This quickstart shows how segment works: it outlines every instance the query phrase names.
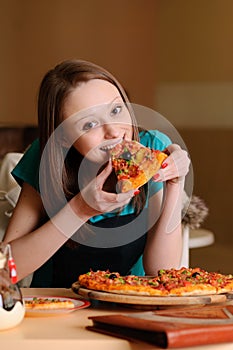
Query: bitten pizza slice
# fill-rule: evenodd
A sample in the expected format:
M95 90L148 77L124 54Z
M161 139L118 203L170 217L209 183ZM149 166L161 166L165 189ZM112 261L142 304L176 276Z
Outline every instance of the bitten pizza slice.
M115 146L111 151L112 164L116 174L121 192L126 192L130 190L139 188L150 180L160 168L163 161L167 158L167 154L161 151L148 148L142 145L138 142L134 140L130 141L124 140Z

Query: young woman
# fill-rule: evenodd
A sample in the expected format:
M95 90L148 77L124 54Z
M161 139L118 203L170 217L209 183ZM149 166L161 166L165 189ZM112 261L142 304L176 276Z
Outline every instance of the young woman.
M104 69L92 63L80 60L69 60L59 64L45 75L40 87L38 102L39 139L32 144L14 170L13 175L23 188L5 236L5 241L11 243L12 251L16 262L19 280L34 271L32 286L49 287L70 287L79 275L93 269L117 271L122 274L137 273L156 274L159 268L179 267L182 247L181 224L181 196L190 161L186 151L182 150L179 145L173 144L167 136L156 130L139 132L132 108L122 87L114 77ZM109 152L113 146L124 139L135 140L148 147L161 150L166 150L169 154L162 167L152 180L137 191L116 193L116 180L109 157ZM94 168L94 175L89 176Z

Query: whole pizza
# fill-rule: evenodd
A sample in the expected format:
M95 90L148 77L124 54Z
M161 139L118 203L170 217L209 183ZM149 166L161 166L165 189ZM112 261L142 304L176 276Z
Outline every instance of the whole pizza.
M90 271L85 274L80 275L78 280L81 287L84 287L92 290L131 295L154 296L191 296L227 293L233 291L233 276L230 274L226 275L216 272L208 272L198 267L194 268L186 268L184 267L180 269L159 270L157 276L136 276L134 275L122 276L117 272L103 271L99 270L95 271Z

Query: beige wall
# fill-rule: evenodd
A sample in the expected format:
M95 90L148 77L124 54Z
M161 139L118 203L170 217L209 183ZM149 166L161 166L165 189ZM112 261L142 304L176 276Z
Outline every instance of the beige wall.
M157 18L158 23L157 58L157 81L155 99L157 110L166 116L175 126L200 127L233 127L233 23L232 19L233 13L233 0L201 0L193 1L177 0L173 1L165 0L158 3L159 14Z
M35 107L37 90L41 79L45 72L60 61L69 58L80 58L92 61L103 66L112 72L126 88L133 100L149 106L153 106L154 76L152 69L156 61L155 48L156 1L152 0L116 0L52 0L48 1L24 0L20 1L16 0L5 1L1 0L0 23L0 39L1 43L0 72L1 77L0 84L0 122L36 123Z

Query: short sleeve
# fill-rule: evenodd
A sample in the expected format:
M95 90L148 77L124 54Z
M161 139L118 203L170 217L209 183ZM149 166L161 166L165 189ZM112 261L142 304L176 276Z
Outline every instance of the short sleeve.
M148 131L143 132L145 131L140 132L140 143L147 147L151 148L152 149L163 151L166 147L172 143L169 137L165 134L157 130L150 130Z
M142 132L140 134L140 143L149 148L162 151L169 145L172 143L169 137L163 133L157 130L148 130L150 131ZM148 188L149 192L149 197L153 196L156 193L162 189L163 189L163 182L156 182L151 179L148 184L149 184Z
M23 156L17 164L11 173L14 178L21 187L24 182L25 182L29 184L33 187L38 191L39 191L39 176L40 154L39 141L37 138L28 148Z

